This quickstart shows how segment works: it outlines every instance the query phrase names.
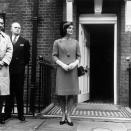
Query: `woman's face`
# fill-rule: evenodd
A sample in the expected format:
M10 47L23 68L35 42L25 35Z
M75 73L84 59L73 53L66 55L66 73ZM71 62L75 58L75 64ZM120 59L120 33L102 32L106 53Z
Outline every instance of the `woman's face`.
M72 35L73 33L73 27L74 29L73 25L70 25L67 29L67 33L68 35Z

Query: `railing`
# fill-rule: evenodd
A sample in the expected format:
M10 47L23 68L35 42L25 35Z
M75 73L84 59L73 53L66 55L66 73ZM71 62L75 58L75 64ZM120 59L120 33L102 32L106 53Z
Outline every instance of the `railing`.
M49 62L43 58L44 57L39 56L38 64L38 68L37 77L36 83L32 83L31 80L31 65L28 65L26 68L25 74L24 95L24 114L26 115L30 115L34 116L35 113L39 113L46 107L51 103L52 99L52 86L54 86L52 82L52 78L54 70L54 66ZM16 104L15 104L13 112L15 114L17 113Z
M39 91L38 104L39 102L38 107L40 113L41 111L42 110L46 107L51 103L52 93L51 89L52 87L52 77L53 73L52 75L53 69L54 69L52 64L50 62L46 60L41 56L39 56Z

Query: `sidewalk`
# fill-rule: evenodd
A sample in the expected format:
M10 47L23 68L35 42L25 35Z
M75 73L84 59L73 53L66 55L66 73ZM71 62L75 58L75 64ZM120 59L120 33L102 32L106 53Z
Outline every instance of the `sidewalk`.
M60 119L58 118L47 119L33 118L27 117L26 120L26 122L20 122L18 119L14 118L7 121L5 125L0 125L0 131L131 131L131 122L117 122L99 121L86 119L87 120L81 120L73 119L74 125L73 127L69 126L65 124L66 125L59 125L59 123Z

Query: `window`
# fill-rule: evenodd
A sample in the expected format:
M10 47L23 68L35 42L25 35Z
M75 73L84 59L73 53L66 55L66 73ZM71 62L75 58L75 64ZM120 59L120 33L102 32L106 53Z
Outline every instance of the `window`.
M131 1L126 1L125 12L125 31L131 31L131 12L130 14L131 10Z

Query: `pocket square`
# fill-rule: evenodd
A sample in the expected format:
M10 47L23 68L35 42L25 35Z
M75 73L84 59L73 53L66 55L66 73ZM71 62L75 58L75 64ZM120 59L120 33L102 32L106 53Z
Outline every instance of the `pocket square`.
M20 46L24 46L24 44L20 44Z

